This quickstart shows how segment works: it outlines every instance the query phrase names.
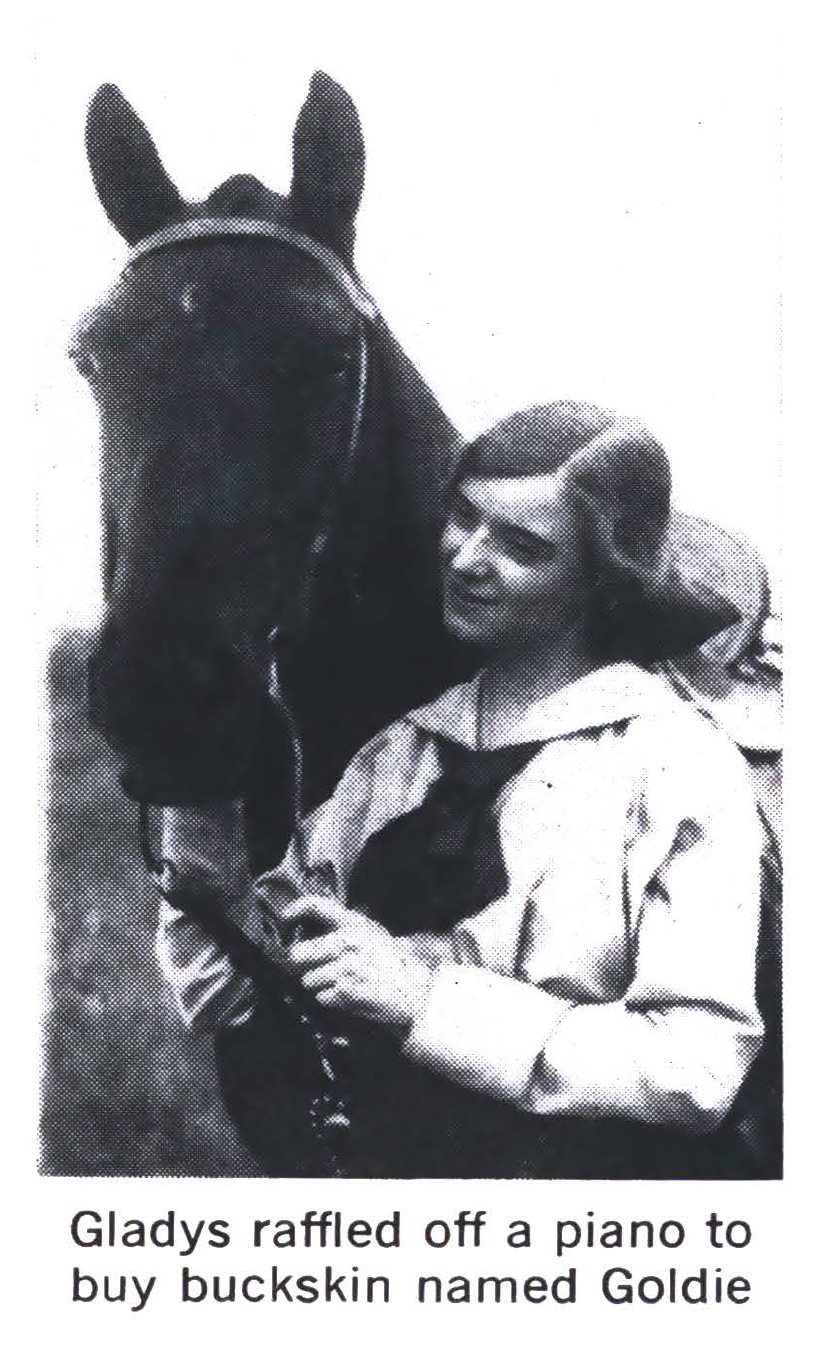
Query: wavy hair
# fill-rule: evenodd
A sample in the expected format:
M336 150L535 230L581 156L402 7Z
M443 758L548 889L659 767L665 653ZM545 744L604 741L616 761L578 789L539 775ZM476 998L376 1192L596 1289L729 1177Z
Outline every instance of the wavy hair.
M593 589L594 606L587 621L590 643L599 660L632 659L642 664L684 653L733 622L738 615L717 586L716 571L708 570L706 556L713 543L699 529L712 526L671 511L671 467L663 447L639 420L582 401L558 400L513 414L471 442L458 459L452 487L465 477L543 476L563 472L563 484L578 512Z
M561 473L571 501L578 509L596 604L587 626L593 649L603 661L624 657L648 663L656 657L647 622L648 598L670 586L671 558L666 534L671 515L671 469L663 447L639 421L590 404L563 400L512 414L468 445L457 464L453 485L470 476L501 478Z

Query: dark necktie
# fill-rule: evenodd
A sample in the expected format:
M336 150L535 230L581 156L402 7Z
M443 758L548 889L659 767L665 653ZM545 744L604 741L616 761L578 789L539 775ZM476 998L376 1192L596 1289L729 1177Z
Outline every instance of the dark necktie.
M472 750L442 738L437 745L442 771L420 806L386 825L368 840L353 872L349 889L350 900L397 935L423 931L445 931L503 894L507 886L494 809L500 790L542 747L541 743L529 743L492 750Z

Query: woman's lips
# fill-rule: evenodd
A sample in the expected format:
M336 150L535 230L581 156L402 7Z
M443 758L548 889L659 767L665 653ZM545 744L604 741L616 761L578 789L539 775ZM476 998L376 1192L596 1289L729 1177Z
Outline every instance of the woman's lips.
M470 607L484 607L494 605L498 600L493 594L467 587L455 580L449 578L445 583L445 591L447 599L450 603Z

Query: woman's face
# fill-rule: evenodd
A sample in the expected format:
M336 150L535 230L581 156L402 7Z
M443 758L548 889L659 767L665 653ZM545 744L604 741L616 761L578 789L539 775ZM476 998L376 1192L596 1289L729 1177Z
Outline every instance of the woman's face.
M495 650L553 641L581 627L587 618L590 586L580 525L561 473L551 475L503 478L469 477L460 482L452 497L441 541L442 586L445 625L456 638Z

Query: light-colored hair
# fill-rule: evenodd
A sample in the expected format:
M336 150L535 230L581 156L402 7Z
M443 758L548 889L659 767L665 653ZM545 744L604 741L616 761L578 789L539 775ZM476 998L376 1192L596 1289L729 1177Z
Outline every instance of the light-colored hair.
M639 421L593 405L563 400L515 413L473 441L463 453L456 470L455 484L467 477L508 477L546 475L561 471L571 502L578 507L586 548L587 563L595 584L596 613L588 622L594 648L604 657L651 658L649 639L643 624L643 600L663 584L669 564L666 548L666 531L670 516L671 476L669 461L661 445Z

